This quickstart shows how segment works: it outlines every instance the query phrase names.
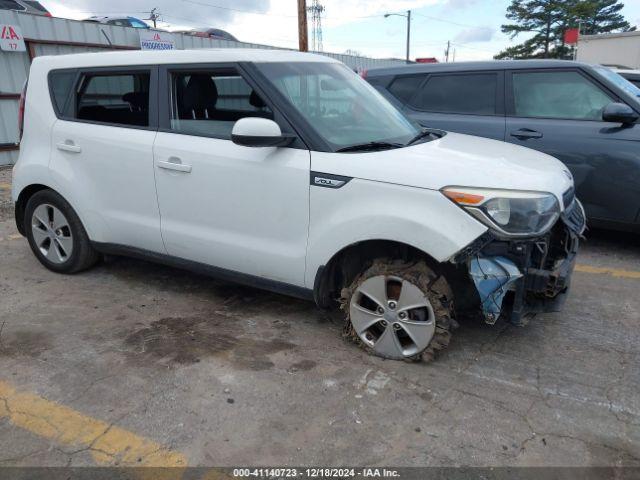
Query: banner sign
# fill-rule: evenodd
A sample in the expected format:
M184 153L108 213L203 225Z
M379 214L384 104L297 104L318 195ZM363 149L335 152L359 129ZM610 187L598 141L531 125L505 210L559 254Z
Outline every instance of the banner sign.
M22 52L26 51L26 48L24 40L20 27L14 25L4 24L0 24L0 50L5 51Z
M564 32L564 42L569 45L574 45L578 43L579 37L579 29L577 28L572 28L574 29L569 29Z
M139 34L140 36L140 46L142 50L171 50L175 49L175 43L171 34L167 32L161 32L150 30L140 30Z

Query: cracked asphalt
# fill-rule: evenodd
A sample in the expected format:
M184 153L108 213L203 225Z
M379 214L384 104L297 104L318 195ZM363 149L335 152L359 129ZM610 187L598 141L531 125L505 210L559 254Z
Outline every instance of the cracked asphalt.
M376 359L341 339L340 319L316 310L311 303L214 280L186 272L129 259L111 258L88 272L72 276L59 276L41 267L15 229L9 199L10 170L0 169L0 428L0 466L74 466L185 463L192 466L287 465L500 466L640 466L640 277L640 236L592 231L580 255L572 292L562 313L540 316L523 329L502 323L492 326L462 321L447 352L432 364L413 364Z

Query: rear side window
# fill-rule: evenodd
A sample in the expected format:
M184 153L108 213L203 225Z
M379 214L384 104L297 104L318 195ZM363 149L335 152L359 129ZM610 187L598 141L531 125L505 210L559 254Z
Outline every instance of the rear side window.
M75 72L67 71L69 72L54 72L50 73L49 78L50 87L53 105L57 113L61 115L66 115L67 105L73 86L76 76Z
M393 81L388 90L397 98L404 103L407 103L414 95L426 76L423 75L413 75L415 76L398 77Z
M614 101L597 86L578 72L572 71L551 71L549 72L530 72L513 74L513 90L515 115L519 117L533 117L584 120L601 120L604 107Z
M26 8L15 1L13 0L0 0L0 9L11 10L16 10L21 11L26 10Z
M232 70L225 71L191 72L176 72L172 74L172 106L171 129L179 133L208 136L219 138L230 139L234 123L241 118L249 117L274 118L273 113L263 100L239 74Z
M142 127L149 126L149 96L150 74L145 73L109 74L92 74L84 76L80 83L76 101L76 119L127 126L138 126Z
M417 109L431 112L460 114L493 115L497 112L496 98L498 81L496 73L476 74L432 75L411 104Z

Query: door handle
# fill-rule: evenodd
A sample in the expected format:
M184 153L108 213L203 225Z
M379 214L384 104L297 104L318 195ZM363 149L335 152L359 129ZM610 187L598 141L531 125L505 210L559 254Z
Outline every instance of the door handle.
M81 153L82 150L80 146L75 145L72 141L68 140L64 141L66 142L61 142L56 145L57 149L59 150L68 152L73 153Z
M192 169L192 165L186 165L181 163L179 159L173 157L168 160L175 160L173 161L159 161L156 163L159 168L176 171L186 173L191 173Z
M515 131L512 131L510 135L513 137L520 139L536 139L543 138L543 133L527 128L523 128Z

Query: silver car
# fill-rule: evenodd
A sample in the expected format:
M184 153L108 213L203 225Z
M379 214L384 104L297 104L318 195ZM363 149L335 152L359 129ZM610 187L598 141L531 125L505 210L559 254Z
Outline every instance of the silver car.
M50 12L37 1L33 0L0 0L0 10L10 10L39 15L51 16Z

